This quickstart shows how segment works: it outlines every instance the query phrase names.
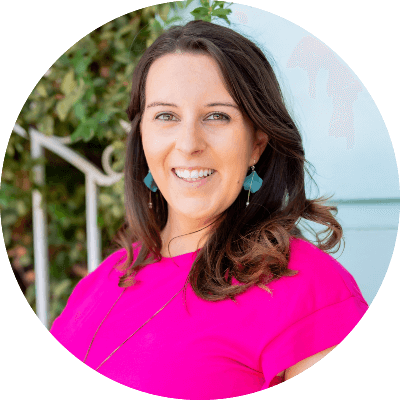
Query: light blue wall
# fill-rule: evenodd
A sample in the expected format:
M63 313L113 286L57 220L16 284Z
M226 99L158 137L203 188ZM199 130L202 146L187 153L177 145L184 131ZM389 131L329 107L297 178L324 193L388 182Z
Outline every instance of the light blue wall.
M338 205L338 218L344 228L345 248L334 255L356 279L366 300L370 304L378 291L389 265L394 248L399 220L400 202L399 180L394 151L384 122L376 105L367 90L347 64L332 50L304 29L282 18L259 9L233 3L230 18L232 23L230 27L257 43L268 57L272 56L274 67L282 87L287 105L299 127L303 137L307 159L313 164L316 170L314 177L321 195L334 195L333 199ZM308 192L312 196L317 193L311 188ZM194 1L192 7L198 6Z

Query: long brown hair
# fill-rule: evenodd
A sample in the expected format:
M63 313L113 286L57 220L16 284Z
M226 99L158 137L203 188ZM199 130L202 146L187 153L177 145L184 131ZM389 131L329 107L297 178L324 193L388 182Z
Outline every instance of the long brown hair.
M246 207L247 193L243 190L229 208L224 211L218 223L210 232L207 241L198 254L189 274L188 279L195 293L203 299L214 301L233 297L256 285L268 290L266 284L280 277L293 275L297 272L288 268L290 237L302 237L297 225L301 218L327 226L322 237L316 236L317 247L329 252L339 244L342 237L342 228L333 215L338 209L323 204L326 199L321 198L310 200L305 197L305 182L306 162L300 133L286 109L280 87L272 67L261 50L251 41L231 29L203 21L192 21L183 26L174 26L167 30L145 51L133 73L131 98L127 113L132 127L128 138L125 166L125 198L126 218L125 225L116 238L117 244L126 249L125 263L121 266L124 273L118 284L123 287L134 285L136 273L146 265L160 260L162 244L160 233L166 225L168 214L167 202L159 191L152 195L153 209L148 207L149 191L143 181L148 172L148 167L141 142L140 123L145 104L145 85L149 68L156 59L179 50L183 52L209 55L218 63L230 94L240 109L252 122L255 128L267 133L269 141L257 164L257 172L263 181L262 187L251 197L250 204ZM135 241L142 246L134 262L132 245ZM232 285L232 277L239 281L240 285Z

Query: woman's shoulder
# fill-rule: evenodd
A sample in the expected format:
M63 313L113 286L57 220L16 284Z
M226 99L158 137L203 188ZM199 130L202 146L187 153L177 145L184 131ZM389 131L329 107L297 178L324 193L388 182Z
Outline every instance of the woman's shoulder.
M90 277L95 278L102 276L108 275L115 270L118 271L116 267L124 262L127 254L126 249L122 248L112 252L106 257L104 259L93 272L90 273L86 278Z
M303 239L295 238L291 238L288 269L299 271L296 275L297 285L304 286L308 291L311 290L317 295L336 298L339 296L344 298L351 297L357 297L364 301L360 290L354 278L348 270L331 255L323 251L313 244Z
M288 268L297 270L300 269L311 274L316 273L328 273L340 274L347 270L330 254L320 249L312 243L304 239L296 238L291 238L290 241Z
M121 276L124 272L122 267L125 262L127 258L127 250L124 248L120 248L111 252L99 265L92 273L87 276L87 277L91 276L93 279L103 277L117 276ZM133 262L135 260L140 249L139 243L132 243L133 258Z
M78 282L74 290L74 295L84 296L98 287L110 284L113 285L118 283L119 279L123 274L123 270L118 267L122 266L127 256L127 252L125 248L121 248L112 252L101 262L95 270L91 272ZM137 251L136 243L132 244L135 258Z

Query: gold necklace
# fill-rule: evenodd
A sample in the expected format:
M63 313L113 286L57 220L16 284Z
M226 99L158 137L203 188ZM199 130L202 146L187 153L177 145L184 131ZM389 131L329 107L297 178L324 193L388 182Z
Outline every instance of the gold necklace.
M114 350L110 354L110 355L105 358L95 370L98 371L101 366L117 351L132 337L161 311L185 288L185 284L169 301L165 304L154 314L144 323L138 328L126 339ZM90 351L95 338L100 328L118 301L125 292L127 288L124 289L119 296L105 316L99 325L94 335L88 348L87 352L83 361L86 365L86 360ZM197 231L175 237L171 239L168 245L168 251L170 255L169 246L172 240L178 237L184 236L201 231L214 223L215 221L203 228ZM171 256L171 260L179 267L175 262Z
M105 358L101 364L94 370L98 371L99 368L118 350L132 337L144 326L152 319L172 301L183 289L185 287L182 287L173 297L154 314L144 323L138 328L126 339L114 350L111 352L109 356ZM85 363L95 338L100 328L107 317L118 301L126 290L128 288L125 288L110 309L98 327L93 337L88 349L85 357L83 361Z

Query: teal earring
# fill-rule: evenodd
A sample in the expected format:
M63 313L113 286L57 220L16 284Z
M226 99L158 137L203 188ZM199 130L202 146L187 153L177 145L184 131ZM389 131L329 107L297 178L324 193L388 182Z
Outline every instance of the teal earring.
M257 192L261 187L263 182L263 181L258 175L255 170L254 164L251 168L252 169L252 173L246 177L243 184L244 190L249 190L248 197L248 199L246 203L246 208L249 204L249 202L250 192L253 193Z
M244 181L243 186L245 190L249 190L248 196L248 200L246 203L246 208L249 204L249 200L250 192L253 193L257 192L261 188L262 184L262 180L258 175L255 169L254 165L250 168L252 169L252 173L246 177ZM158 188L151 174L150 169L147 175L144 180L144 182L151 191L156 192ZM152 204L150 200L149 207L152 208Z
M154 180L150 171L150 169L144 180L145 185L150 189L149 196L149 201L148 205L151 210L152 207L151 196L151 192L156 192L158 188Z

